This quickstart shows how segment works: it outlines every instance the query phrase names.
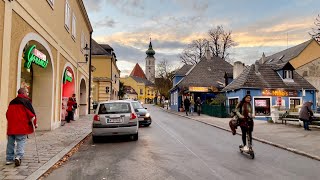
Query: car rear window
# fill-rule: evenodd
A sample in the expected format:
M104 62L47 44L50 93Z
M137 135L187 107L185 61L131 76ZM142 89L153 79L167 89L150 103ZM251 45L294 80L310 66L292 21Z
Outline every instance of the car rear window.
M143 106L138 102L132 102L133 108L136 109L143 109Z
M99 110L98 114L118 114L127 113L131 113L130 104L131 103L118 102L120 103L108 103L100 104Z

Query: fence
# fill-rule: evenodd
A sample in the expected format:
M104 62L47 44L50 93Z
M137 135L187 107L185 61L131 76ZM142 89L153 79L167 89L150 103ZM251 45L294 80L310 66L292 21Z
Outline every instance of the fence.
M221 118L225 118L230 117L230 114L231 110L235 108L235 106L230 106L218 105L214 105L202 104L201 109L202 107L202 113L207 115Z

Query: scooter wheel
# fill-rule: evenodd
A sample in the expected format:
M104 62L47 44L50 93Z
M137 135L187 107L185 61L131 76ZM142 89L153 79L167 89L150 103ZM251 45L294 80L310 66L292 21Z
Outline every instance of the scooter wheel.
M251 152L250 155L253 160L255 157L254 152Z
M240 148L239 147L240 153L243 153L243 150Z

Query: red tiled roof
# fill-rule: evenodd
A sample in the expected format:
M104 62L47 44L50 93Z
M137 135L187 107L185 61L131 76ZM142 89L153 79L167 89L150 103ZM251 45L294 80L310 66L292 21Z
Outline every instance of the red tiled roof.
M142 78L145 78L146 80L146 77L143 71L137 62L130 75L130 76L134 76Z

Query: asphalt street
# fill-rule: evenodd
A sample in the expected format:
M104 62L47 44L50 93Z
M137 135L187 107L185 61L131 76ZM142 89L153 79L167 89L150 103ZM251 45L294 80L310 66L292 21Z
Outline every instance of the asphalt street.
M250 157L240 153L238 147L241 142L240 135L232 136L230 132L224 131L203 123L182 117L167 113L151 105L147 105L153 119L153 121L150 127L141 127L139 130L139 141L132 141L128 138L114 138L106 140L93 144L91 139L84 144L65 164L58 169L54 170L46 179L52 180L75 179L110 179L115 180L130 179L151 179L177 179L181 180L194 179L198 180L207 179L255 179L318 179L320 175L320 162L297 154L255 141L253 142L256 158L252 160Z

